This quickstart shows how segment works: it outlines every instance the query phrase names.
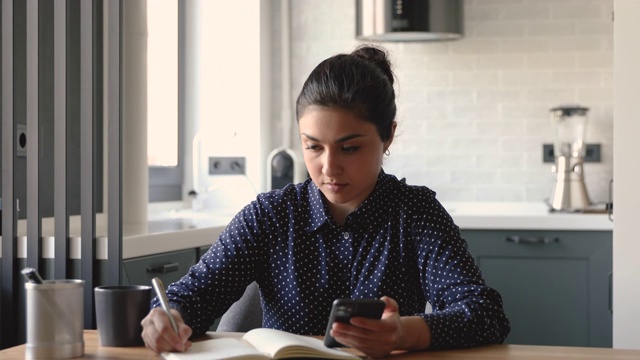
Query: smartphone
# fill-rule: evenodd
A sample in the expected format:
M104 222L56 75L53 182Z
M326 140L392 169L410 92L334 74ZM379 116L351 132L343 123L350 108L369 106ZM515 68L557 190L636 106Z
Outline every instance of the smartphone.
M385 305L384 301L377 299L336 299L333 303L324 339L324 345L328 347L345 347L329 334L334 322L341 322L348 323L351 317L363 317L375 319L381 319Z

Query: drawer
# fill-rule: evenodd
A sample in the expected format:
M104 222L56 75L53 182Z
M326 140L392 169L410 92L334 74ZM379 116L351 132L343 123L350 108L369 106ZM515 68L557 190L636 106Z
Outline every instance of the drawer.
M153 277L159 277L166 286L178 280L185 275L191 266L196 263L197 257L197 248L179 251L124 260L123 263L124 270L122 276L122 283L132 285L150 285Z
M467 242L470 250L474 256L484 253L489 253L496 256L533 257L566 257L587 256L602 249L611 248L612 242L612 231L547 231L515 230L496 230L486 231L478 230L464 231L460 232Z

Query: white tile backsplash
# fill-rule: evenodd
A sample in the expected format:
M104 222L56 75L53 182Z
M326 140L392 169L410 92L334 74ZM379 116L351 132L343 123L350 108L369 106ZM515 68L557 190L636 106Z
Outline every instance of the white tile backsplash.
M538 53L534 54L530 54L526 55L526 68L532 70L572 70L576 68L579 63L577 63L577 56L573 54L567 54L545 53L543 54Z
M550 18L551 10L549 5L537 2L521 4L510 2L508 4L504 4L500 7L502 18L509 21L520 21L525 20L521 23L525 26L526 22L545 19L545 20ZM483 18L478 20L483 21Z
M511 37L520 38L525 36L525 28L523 23L516 21L509 20L509 21L496 20L491 22L470 22L469 25L465 26L465 32L469 37L486 38L496 38Z
M577 31L575 22L563 20L555 20L553 21L547 20L545 21L528 21L525 27L525 33L527 37L537 37L560 36L570 36L575 35Z
M549 114L549 108L566 103L579 103L590 108L586 143L601 143L603 163L584 165L588 193L595 202L606 201L612 172L613 86L613 49L612 0L465 0L465 36L459 41L431 43L383 43L390 52L397 78L398 129L390 157L385 160L384 169L411 183L427 185L437 192L440 201L544 201L549 195L552 183L551 164L542 164L542 144L553 142ZM295 99L307 75L320 61L334 54L349 52L359 43L355 38L355 6L353 2L340 0L291 1L291 37L292 95ZM272 111L276 120L280 113L280 93L275 91ZM274 27L279 26L279 13L275 5ZM299 147L296 127L292 141ZM276 79L281 69L273 68ZM273 134L276 142L280 134Z
M605 12L606 8L610 8L610 3L608 7L602 3L607 3L610 1L595 2L590 4L586 2L564 1L558 1L551 4L551 16L553 19L576 20L582 20L586 19L589 20L600 19L608 16L610 19L610 13Z
M549 53L550 44L547 38L536 37L534 38L527 38L519 39L503 38L499 40L499 51L503 53L519 53L526 54L545 53Z

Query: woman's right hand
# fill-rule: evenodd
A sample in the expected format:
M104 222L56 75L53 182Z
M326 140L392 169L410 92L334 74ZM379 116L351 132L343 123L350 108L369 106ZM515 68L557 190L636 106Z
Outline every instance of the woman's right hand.
M157 307L152 309L149 313L141 322L143 330L141 334L146 346L157 353L175 351L183 352L191 347L191 342L188 338L192 335L192 330L189 326L185 324L181 315L176 309L170 309L173 315L178 329L178 335L173 330L166 312L161 308Z

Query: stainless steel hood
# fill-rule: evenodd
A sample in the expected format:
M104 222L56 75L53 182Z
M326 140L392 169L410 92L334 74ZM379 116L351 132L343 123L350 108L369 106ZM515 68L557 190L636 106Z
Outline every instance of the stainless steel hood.
M391 42L414 41L434 41L453 40L461 38L463 33L463 0L356 0L356 39L370 41L387 41Z

